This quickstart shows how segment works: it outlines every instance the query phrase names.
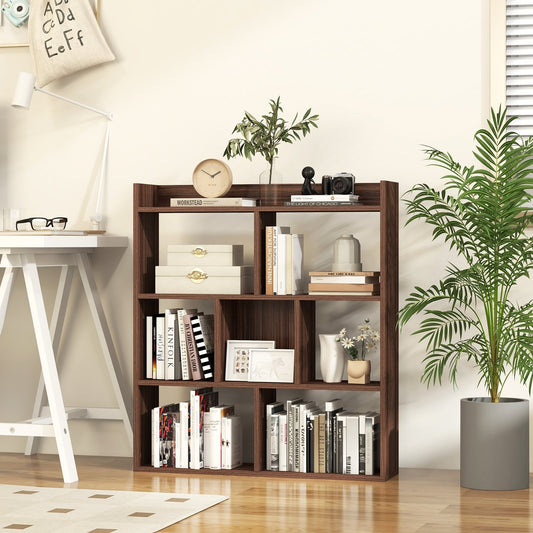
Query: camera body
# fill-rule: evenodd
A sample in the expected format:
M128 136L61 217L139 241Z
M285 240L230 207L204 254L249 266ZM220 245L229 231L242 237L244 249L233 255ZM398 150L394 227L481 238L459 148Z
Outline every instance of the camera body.
M28 19L30 10L30 6L28 0L4 0L1 9L5 15L8 21L17 27L21 26Z
M322 193L334 195L343 194L354 194L355 186L355 177L352 173L343 172L332 175L326 175L322 177Z

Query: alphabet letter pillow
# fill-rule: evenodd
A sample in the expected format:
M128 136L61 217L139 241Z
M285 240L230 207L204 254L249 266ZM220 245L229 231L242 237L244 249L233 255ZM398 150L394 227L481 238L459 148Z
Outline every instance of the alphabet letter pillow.
M56 79L98 64L114 60L114 55L105 41L88 0L32 0L29 21L29 40L31 53L34 61L37 86L41 87Z

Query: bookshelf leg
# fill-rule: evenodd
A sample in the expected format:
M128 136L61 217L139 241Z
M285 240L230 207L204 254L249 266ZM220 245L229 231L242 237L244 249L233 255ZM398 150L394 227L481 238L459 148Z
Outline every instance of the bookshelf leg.
M35 333L41 364L44 382L48 398L53 425L63 476L65 483L77 482L78 477L70 437L66 414L60 387L50 332L48 327L45 307L35 259L32 254L22 257L22 266Z
M129 398L129 392L122 378L122 374L118 359L102 305L99 296L94 278L92 272L91 264L87 253L78 253L76 256L76 261L98 336L100 342L109 376L112 384L115 396L129 441L131 449L133 449L133 434L131 417L126 406L125 398Z
M16 271L13 267L6 267L0 286L0 334L2 330L5 320L7 309L7 307L13 283L15 277Z
M50 334L52 341L52 346L54 354L56 354L56 367L59 360L59 354L58 349L62 331L73 274L73 266L62 266L61 270L53 312L50 324ZM42 371L41 373L34 403L32 418L36 418L40 416L43 405L44 393L44 383ZM36 452L39 441L37 436L29 436L26 443L25 455L32 455Z

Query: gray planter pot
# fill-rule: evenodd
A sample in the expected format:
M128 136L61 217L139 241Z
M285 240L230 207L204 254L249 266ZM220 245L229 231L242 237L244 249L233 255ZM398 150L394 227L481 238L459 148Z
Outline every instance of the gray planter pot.
M461 400L461 487L484 490L514 490L529 488L529 401L521 399L501 398L499 403L491 403L489 398L466 398Z

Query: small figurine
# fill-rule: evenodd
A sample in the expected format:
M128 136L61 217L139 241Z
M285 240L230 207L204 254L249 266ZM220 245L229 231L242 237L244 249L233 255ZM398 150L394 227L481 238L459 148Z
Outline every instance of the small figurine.
M301 192L302 195L310 195L319 194L315 191L314 186L315 184L313 179L315 172L312 167L306 166L308 167L303 168L302 173L303 178L304 176L304 181Z

